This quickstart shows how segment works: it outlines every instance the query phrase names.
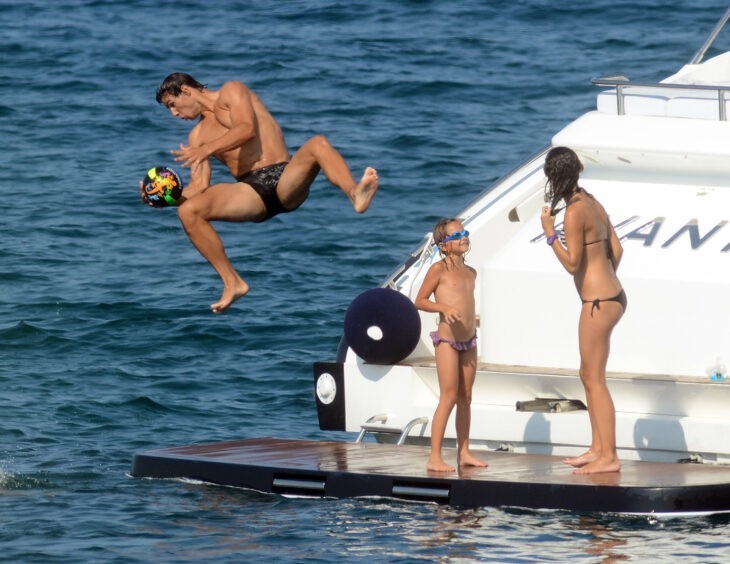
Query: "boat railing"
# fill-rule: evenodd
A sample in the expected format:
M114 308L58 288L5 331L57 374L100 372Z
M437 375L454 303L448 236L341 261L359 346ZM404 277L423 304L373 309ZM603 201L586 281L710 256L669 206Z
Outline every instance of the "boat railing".
M677 91L677 90L710 91L716 93L718 100L718 116L721 121L727 121L726 99L726 95L730 90L730 85L710 85L688 84L666 83L642 82L634 82L623 76L618 75L595 78L591 82L595 85L601 87L612 87L616 88L617 108L618 115L625 115L625 89L630 88L637 87Z

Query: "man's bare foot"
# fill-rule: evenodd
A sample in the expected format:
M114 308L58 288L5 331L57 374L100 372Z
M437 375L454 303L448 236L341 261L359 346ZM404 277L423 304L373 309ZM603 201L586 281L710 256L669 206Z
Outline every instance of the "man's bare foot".
M598 473L619 472L621 468L620 462L617 458L613 457L607 459L599 458L581 467L574 470L572 474L593 474Z
M352 198L354 208L357 213L362 213L367 210L379 186L379 178L376 170L371 167L367 167L362 178L353 191Z
M225 286L223 292L219 301L211 305L212 312L218 314L224 311L237 300L246 294L249 290L249 285L241 279L240 282L231 287Z
M582 467L592 462L598 458L598 455L590 450L578 456L574 457L567 457L563 459L564 463L572 466L578 468Z
M460 456L458 461L460 466L488 467L488 463L484 461L477 458L469 452L467 454Z
M429 458L427 466L427 470L437 472L455 472L455 467L448 465L442 458L438 457L439 458Z

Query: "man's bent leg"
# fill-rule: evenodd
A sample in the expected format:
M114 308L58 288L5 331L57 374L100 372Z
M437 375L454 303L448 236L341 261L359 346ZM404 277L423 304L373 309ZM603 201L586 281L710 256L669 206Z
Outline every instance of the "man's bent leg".
M226 309L234 302L248 292L249 286L239 275L232 266L226 254L221 238L210 223L211 219L247 220L246 214L242 215L240 219L234 216L229 218L225 209L220 209L219 202L224 197L229 200L236 200L223 191L223 186L228 187L233 185L218 185L210 187L207 191L184 202L179 207L178 214L184 228L192 243L200 253L213 267L222 279L224 287L220 300L210 305L213 313L220 313Z
M277 191L282 202L286 207L297 207L306 197L310 186L320 169L331 183L340 188L350 199L356 212L361 213L367 210L378 188L379 182L377 171L370 167L366 169L360 181L356 183L344 159L323 135L317 135L304 143L294 155L282 174Z

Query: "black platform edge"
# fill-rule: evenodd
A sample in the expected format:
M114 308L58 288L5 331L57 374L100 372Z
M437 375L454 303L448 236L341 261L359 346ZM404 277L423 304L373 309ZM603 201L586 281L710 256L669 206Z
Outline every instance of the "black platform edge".
M593 484L566 484L544 483L535 480L515 482L484 479L404 477L400 475L329 470L301 470L275 464L265 465L207 459L194 456L174 455L159 450L136 453L133 460L132 476L139 478L191 479L211 484L245 488L267 493L304 495L337 498L378 497L435 502L463 508L486 507L517 507L538 510L559 510L624 514L681 513L714 513L730 511L730 483L662 487L642 486L612 486Z

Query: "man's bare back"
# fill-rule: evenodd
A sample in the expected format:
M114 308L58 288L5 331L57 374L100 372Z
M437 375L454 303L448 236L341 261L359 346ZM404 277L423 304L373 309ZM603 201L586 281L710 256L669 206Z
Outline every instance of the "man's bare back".
M355 182L344 160L324 136L318 135L308 140L291 158L281 128L257 95L240 82L228 81L217 91L210 91L189 75L176 73L167 77L158 90L157 100L168 108L174 117L189 120L199 119L189 134L187 146L182 144L174 153L177 161L190 168L190 181L183 192L184 200L177 211L190 240L218 273L225 285L219 301L211 305L213 312L220 313L249 291L249 286L230 264L219 236L211 225L211 221L263 221L275 215L296 209L307 197L310 186L321 169L330 182L340 188L348 197L358 214L367 210L379 186L379 179L376 170L368 166L359 182ZM210 185L211 177L210 157L215 157L228 167L237 182Z

